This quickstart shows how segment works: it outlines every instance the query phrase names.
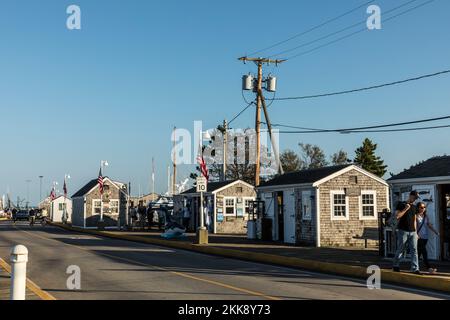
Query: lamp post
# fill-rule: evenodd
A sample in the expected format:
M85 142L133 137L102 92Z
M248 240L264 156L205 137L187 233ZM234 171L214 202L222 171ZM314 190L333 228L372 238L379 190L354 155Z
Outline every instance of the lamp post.
M54 204L53 200L57 197L57 192L58 192L56 188L58 184L58 182L57 181L53 181L52 186L52 192L54 199L50 198L51 204L51 206L50 211L51 209L50 217L51 221L53 221L54 215Z
M64 185L63 189L64 195L64 199L63 212L62 221L65 225L66 224L68 219L67 208L67 201L66 203L67 197L67 180L72 178L71 177L69 174L65 174L64 179Z
M101 160L100 171L102 172L100 172L102 180L103 182L103 176L104 167L109 166L109 164L107 160ZM100 216L100 222L103 222L103 189L101 192L101 199Z

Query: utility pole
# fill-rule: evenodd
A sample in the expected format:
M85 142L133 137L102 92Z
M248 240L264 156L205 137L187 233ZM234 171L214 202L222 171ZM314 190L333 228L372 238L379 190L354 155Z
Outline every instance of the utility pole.
M223 181L226 181L227 160L227 147L228 143L227 138L228 140L227 133L228 127L227 120L224 120L223 123L223 175L222 177Z
M176 143L176 127L174 127L173 136L173 168L172 187L172 195L173 197L176 193L176 170L177 169L176 162L176 149L175 151Z
M260 182L260 167L261 145L260 136L261 114L261 105L264 98L263 95L262 87L263 79L263 63L268 65L273 64L277 65L287 60L275 60L264 58L256 58L242 57L237 60L243 61L244 63L249 62L254 62L258 67L258 72L256 82L256 88L254 87L253 89L256 93L257 97L256 110L255 126L256 136L256 148L255 171L255 187L259 186ZM249 88L244 89L249 91ZM265 114L267 112L265 109Z

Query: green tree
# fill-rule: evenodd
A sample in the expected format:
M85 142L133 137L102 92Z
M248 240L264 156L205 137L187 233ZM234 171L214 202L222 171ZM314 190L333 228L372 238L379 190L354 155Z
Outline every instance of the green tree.
M387 165L384 165L384 161L378 156L376 156L375 152L377 148L377 144L373 143L370 139L366 138L363 142L362 146L355 150L356 156L353 163L360 165L364 169L380 177L383 177L387 171Z
M335 153L331 156L331 161L333 165L344 165L352 161L348 159L348 155L345 151L341 149L341 150Z
M280 155L280 159L283 169L285 173L298 171L301 170L301 161L299 157L294 151L287 149Z
M299 144L301 151L301 169L314 169L324 167L328 165L324 151L320 147L316 145L300 143Z

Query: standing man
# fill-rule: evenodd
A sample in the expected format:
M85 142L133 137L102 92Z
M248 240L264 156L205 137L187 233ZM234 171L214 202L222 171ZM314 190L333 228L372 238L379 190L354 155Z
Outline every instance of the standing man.
M398 221L397 240L397 249L393 263L393 272L400 272L400 259L402 258L407 242L409 247L411 256L411 271L416 274L421 274L419 269L417 243L418 245L417 224L416 217L417 209L414 202L420 198L417 191L411 191L407 202L400 202L397 206L395 213Z

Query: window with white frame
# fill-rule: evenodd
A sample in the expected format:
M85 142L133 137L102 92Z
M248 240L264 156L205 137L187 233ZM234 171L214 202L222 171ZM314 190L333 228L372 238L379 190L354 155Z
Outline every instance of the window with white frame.
M93 200L92 213L95 214L101 214L101 210L102 206L101 200Z
M376 200L376 192L374 191L368 191L366 190L361 192L360 203L360 219L376 219L377 217Z
M244 213L246 214L250 214L250 203L254 201L254 199L252 198L244 198Z
M110 208L110 213L113 214L119 214L119 200L110 200L109 206Z
M236 207L235 202L236 204L235 198L225 198L225 214L228 215L235 215L236 213Z
M333 220L347 220L349 215L348 208L348 199L344 191L331 191L331 215Z
M58 206L58 210L61 211L65 210L66 206L66 203L59 203Z

